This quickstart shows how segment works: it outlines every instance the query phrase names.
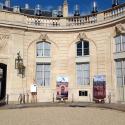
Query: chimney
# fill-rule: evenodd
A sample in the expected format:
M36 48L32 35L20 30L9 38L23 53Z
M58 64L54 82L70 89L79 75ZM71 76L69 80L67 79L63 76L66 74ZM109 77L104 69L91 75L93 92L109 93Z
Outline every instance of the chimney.
M64 0L63 7L63 17L68 17L68 4L67 0Z

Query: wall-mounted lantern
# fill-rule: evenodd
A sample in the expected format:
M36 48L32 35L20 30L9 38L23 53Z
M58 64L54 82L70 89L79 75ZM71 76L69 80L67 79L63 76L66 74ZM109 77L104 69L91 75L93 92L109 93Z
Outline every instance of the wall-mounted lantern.
M25 67L23 63L23 60L20 55L20 52L17 53L17 58L15 60L15 69L19 70L18 71L18 74L21 74L23 79L25 76Z

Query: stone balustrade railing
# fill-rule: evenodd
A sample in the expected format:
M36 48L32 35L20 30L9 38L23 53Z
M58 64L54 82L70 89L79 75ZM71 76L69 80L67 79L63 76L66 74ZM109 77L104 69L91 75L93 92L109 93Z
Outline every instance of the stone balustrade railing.
M125 3L120 5L119 5L107 10L102 12L89 15L85 16L71 17L59 17L61 18L55 17L47 17L26 15L21 13L14 13L6 11L2 11L2 13L0 13L1 18L0 21L3 21L5 24L5 21L10 24L9 22L12 22L13 24L17 23L19 26L19 24L23 24L23 26L27 26L27 25L32 27L32 26L36 27L49 28L57 28L72 27L76 27L83 26L91 24L95 24L101 22L106 21L110 20L109 21L119 17L124 17L125 15Z
M67 22L66 26L78 26L87 24L96 23L97 21L97 14L93 14L93 15L86 16L74 17L70 17L66 18Z
M60 26L60 19L58 18L51 18L41 17L31 16L27 16L27 20L26 23L30 25L40 26L47 27L56 27Z
M104 14L104 20L115 18L121 16L125 14L125 2L124 4L117 6L111 9L107 10L103 12Z
M124 4L117 6L107 10L100 13L84 16L74 17L58 18L41 17L31 16L27 16L27 24L32 25L47 27L62 27L66 26L69 27L76 26L80 26L88 24L91 24L107 20L116 18L117 17L125 15L125 2Z

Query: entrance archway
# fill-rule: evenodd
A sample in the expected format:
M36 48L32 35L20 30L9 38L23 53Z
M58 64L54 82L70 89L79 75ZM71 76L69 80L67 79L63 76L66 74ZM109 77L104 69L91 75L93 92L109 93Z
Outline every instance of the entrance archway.
M6 94L6 84L7 70L7 65L5 64L0 63L0 100L3 100L5 98Z

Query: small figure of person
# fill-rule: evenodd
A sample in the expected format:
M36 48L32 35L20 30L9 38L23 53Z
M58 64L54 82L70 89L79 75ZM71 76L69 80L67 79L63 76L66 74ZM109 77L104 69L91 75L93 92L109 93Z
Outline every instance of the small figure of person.
M22 94L20 94L18 100L18 101L21 105L23 100Z
M31 103L36 103L37 101L37 86L34 78L33 83L31 86Z
M111 102L111 93L109 93L108 97L109 105Z

